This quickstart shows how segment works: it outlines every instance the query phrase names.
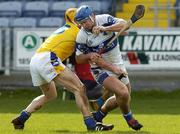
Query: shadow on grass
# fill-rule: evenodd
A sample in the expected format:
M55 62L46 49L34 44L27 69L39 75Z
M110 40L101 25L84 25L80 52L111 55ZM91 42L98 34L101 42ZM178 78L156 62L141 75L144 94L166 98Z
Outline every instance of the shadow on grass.
M125 131L127 132L121 131L101 131L103 132L98 131L92 132L94 131L88 131L90 132L84 131L77 131L63 130L55 130L55 133L64 134L89 134L98 133L96 134L104 132L103 133L103 134L107 133L108 134L150 134L150 132L144 131Z

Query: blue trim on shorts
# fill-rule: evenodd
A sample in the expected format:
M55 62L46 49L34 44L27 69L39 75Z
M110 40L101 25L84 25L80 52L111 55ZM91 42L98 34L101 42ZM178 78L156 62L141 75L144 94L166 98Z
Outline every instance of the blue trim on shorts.
M110 76L105 72L104 72L100 74L99 75L97 79L98 83L103 84L104 80L108 77Z
M58 59L58 58L55 53L51 52L50 53L51 64L54 66L58 66L60 63Z

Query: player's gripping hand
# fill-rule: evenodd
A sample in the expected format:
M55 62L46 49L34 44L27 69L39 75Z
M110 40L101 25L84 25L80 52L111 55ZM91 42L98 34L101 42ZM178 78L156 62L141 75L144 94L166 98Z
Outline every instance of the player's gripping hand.
M105 27L103 26L94 26L92 30L92 32L98 35L100 33L105 31Z
M102 57L101 56L101 55L97 53L93 52L89 53L88 52L89 61L90 63L95 64L96 64L97 60Z

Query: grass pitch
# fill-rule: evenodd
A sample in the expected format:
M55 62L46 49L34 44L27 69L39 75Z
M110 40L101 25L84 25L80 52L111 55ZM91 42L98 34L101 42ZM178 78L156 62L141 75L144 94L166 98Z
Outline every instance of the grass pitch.
M27 122L23 131L18 131L13 129L11 122L12 118L16 117L22 109L26 107L31 101L35 96L40 95L40 90L28 90L6 91L0 90L0 134L87 134L87 133L82 117L79 111L76 106L75 101L65 100L67 101L62 101L60 95L60 91L58 99L51 102L46 105L40 110L32 115L30 119ZM132 92L132 101L131 105L134 115L144 126L141 130L137 132L133 130L128 127L119 110L117 109L113 111L105 118L104 123L111 123L115 125L115 127L112 131L106 132L90 132L88 133L95 134L99 133L104 134L180 134L180 90L172 92L165 93L158 91L152 91Z

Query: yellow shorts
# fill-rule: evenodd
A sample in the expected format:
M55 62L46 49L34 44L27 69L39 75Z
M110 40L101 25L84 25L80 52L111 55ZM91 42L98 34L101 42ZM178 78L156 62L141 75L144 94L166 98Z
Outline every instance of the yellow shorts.
M37 53L31 58L30 67L30 71L32 79L33 85L36 86L40 86L44 84L48 83L54 79L59 73L65 69L65 65L62 63L61 59L54 54L55 53L49 52L40 52L42 53Z

